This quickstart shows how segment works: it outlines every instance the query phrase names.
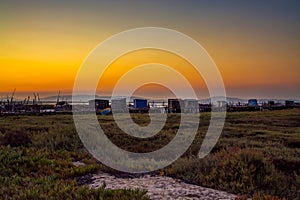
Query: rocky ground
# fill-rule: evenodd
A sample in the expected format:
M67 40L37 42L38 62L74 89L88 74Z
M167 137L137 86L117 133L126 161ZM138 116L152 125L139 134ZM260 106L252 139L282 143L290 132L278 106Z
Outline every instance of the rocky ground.
M171 177L145 175L140 177L135 177L131 178L127 177L116 177L112 175L105 173L101 173L93 175L90 180L89 187L94 188L101 187L105 181L106 188L111 189L132 188L130 189L136 188L149 190L147 194L150 198L154 200L171 199L185 199L183 200L193 199L208 200L235 199L236 196L225 192L202 187L200 186L185 183L177 179L169 178Z
M196 185L186 183L178 179L163 176L153 175L132 176L119 174L113 175L104 172L100 172L97 174L90 175L83 177L78 177L78 181L80 185L88 185L92 188L96 188L100 187L105 183L107 189L145 189L148 191L147 194L151 199L156 200L170 200L174 199L179 200L228 200L235 199L237 195L230 194L226 192L207 188ZM78 167L84 165L84 163L78 162L73 162L74 165Z

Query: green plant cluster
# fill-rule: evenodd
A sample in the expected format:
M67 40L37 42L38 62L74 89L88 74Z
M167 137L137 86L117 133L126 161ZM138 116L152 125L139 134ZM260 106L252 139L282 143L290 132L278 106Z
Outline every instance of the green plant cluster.
M73 166L71 161L76 157L80 156L66 151L50 152L46 150L20 147L0 147L0 198L3 199L129 199L148 199L145 197L146 191L134 190L113 190L105 189L105 185L97 189L90 189L86 186L78 186L75 178L81 176L92 173L94 173L99 169L99 165L94 164L77 167Z
M138 190L124 189L114 190L106 189L104 185L97 189L91 189L77 181L79 176L80 177L95 173L104 167L97 163L85 150L81 142L76 133L70 116L27 116L21 117L14 116L6 118L0 118L0 199L99 199L127 199L129 200L134 199L138 200L143 199L148 199L145 190ZM77 168L73 165L72 161L80 161L86 164Z
M299 172L295 172L292 174L286 174L282 171L277 169L270 159L266 158L262 153L252 149L228 148L215 153L201 160L197 158L182 158L164 170L164 174L181 179L194 184L198 184L206 187L218 189L237 194L247 194L249 197L256 193L266 194L281 197L285 197L289 199L297 199L299 196Z
M208 187L227 191L233 193L252 197L256 194L261 194L261 199L267 195L267 199L274 198L300 199L300 149L298 145L300 141L300 109L282 111L262 112L228 113L224 129L218 142L211 154L201 160L196 156L207 127L200 126L198 135L194 143L186 153L186 154L170 166L160 172L162 174L182 179L188 182ZM209 115L204 114L202 121L208 120Z

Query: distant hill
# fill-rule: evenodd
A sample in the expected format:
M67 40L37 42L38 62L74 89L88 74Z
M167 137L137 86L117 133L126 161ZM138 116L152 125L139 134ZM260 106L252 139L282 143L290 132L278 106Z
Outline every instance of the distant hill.
M99 99L103 99L110 100L111 98L111 96L89 95L75 95L74 98L75 101L82 102L88 102L90 100L95 99L93 98ZM63 95L59 97L60 102L61 101L66 101L64 100L71 101L72 101L72 95ZM41 98L41 101L51 101L56 102L57 100L57 96L48 96L50 97ZM141 97L134 96L132 97L119 96L115 98L126 98L127 101L131 101L135 98L143 98Z
M74 99L78 102L87 102L95 98L100 99L105 99L110 100L112 96L105 96L95 95L97 96L89 95L76 95ZM208 103L212 102L214 104L218 101L223 101L225 98L220 96L216 96L214 97L202 99L199 99L199 103ZM235 104L238 103L244 104L248 102L248 99L232 97L226 97L226 102L231 103ZM260 102L264 102L273 101L277 103L284 103L286 99L271 99L264 98L260 99L256 99ZM41 101L47 101L56 102L57 100L57 96L48 96L50 97L41 98ZM72 100L72 95L63 95L59 97L60 101L64 101L66 100L71 102ZM127 101L133 101L133 99L138 98L142 98L144 97L132 96L134 97L121 96L116 98L126 98ZM154 102L163 102L163 101L167 102L167 99L155 99ZM6 101L6 97L2 97L3 101ZM297 102L299 102L299 100L294 99L290 99Z
M109 97L110 96L105 96L101 97L97 95L96 96L92 95L76 95L75 97L74 95L74 100L77 101L87 102L88 101L95 98L95 97L97 98L101 98L108 99ZM61 95L59 98L60 101L66 100L68 101L72 101L72 95ZM41 98L42 101L57 101L57 96L48 96L50 97Z
M239 103L239 102L243 104L248 102L248 100L246 99L237 98L233 97L227 97L225 98L220 96L217 96L213 97L204 99L200 99L199 102L202 103L210 103L210 102L214 104L218 101L222 101L226 100L228 103L232 103L234 104Z
M300 101L296 99L284 99L262 98L263 99L258 99L256 100L260 103L264 102L273 101L276 103L285 104L285 101L287 100L291 100L297 102L299 102ZM239 98L231 97L226 97L226 101L229 103L236 104L240 102L241 104L245 104L248 103L248 99ZM200 99L199 102L202 103L208 103L212 102L214 104L218 101L223 101L224 99L224 97L211 97L213 98ZM253 99L255 99L254 97Z
M0 103L1 101L4 102L4 101L7 102L7 97L0 97ZM16 102L21 101L23 100L17 98L13 98L13 101L18 101ZM9 102L11 99L11 97L9 97Z

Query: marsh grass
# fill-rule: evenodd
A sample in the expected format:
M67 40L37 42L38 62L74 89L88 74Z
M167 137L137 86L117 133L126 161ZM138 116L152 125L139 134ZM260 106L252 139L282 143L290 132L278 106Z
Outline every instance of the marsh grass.
M80 186L76 178L94 173L104 168L104 166L99 164L96 160L92 158L84 148L76 132L71 116L29 116L17 117L13 116L0 118L0 139L1 143L0 150L0 199L119 199L148 199L145 190L131 190L127 189L114 190L106 189L104 185L98 189L91 189L86 186ZM87 165L76 167L71 163L75 161L81 161Z
M200 160L197 155L209 124L210 113L201 113L200 123L196 137L189 149L175 163L155 173L162 175L172 176L191 183L222 190L258 199L274 199L278 198L295 199L300 199L300 108L278 111L228 113L222 134L217 144L208 156ZM98 199L105 196L105 199L145 199L145 191L131 190L123 190L113 191L102 188L98 190L91 190L78 184L75 177L94 173L98 170L116 172L98 163L85 149L76 133L72 117L68 115L48 115L44 116L13 116L0 118L0 159L0 183L1 187L0 199L9 199L13 197L25 199L45 199L53 196L53 200L60 195L67 199L87 197L85 199ZM150 152L162 147L172 140L176 134L180 123L180 116L176 114L170 114L162 131L153 137L143 139L130 136L121 131L111 116L98 116L99 122L108 138L116 145L126 150L134 152ZM143 126L149 124L149 118L147 114L132 114L131 116L135 122ZM86 163L85 167L76 168L72 165L72 161L80 161Z

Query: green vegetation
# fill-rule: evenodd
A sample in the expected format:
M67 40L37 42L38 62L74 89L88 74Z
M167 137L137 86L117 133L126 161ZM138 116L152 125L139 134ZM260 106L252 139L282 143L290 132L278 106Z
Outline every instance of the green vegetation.
M189 182L202 185L208 187L224 190L237 194L245 194L249 196L256 194L262 194L276 196L289 199L299 199L300 197L300 131L300 110L285 110L283 111L260 112L228 113L225 126L221 136L217 144L210 155L201 160L195 157L197 150L196 146L201 146L201 139L196 139L194 145L187 151L186 155L164 170L160 173L183 179ZM205 132L205 126L200 128L198 137L201 137ZM209 116L203 115L203 121L209 120Z
M210 113L202 113L198 132L193 143L183 156L174 163L156 173L163 175L179 178L188 182L212 188L223 190L240 195L242 199L251 196L255 199L300 199L300 109L277 111L228 113L222 134L216 146L208 156L200 160L197 155L209 124ZM115 173L117 172L100 164L87 153L76 133L71 115L50 115L46 116L13 116L0 118L0 199L47 199L51 198L80 199L148 199L145 195L146 191L132 190L109 190L104 187L94 190L81 185L78 177L94 173L99 170ZM175 135L180 123L180 117L177 113L168 116L167 122L163 130L158 134L150 138L142 139L132 137L122 132L114 122L112 116L99 116L99 122L109 139L121 148L134 152L149 152L165 146ZM147 114L132 114L133 121L143 126L149 123L149 118ZM87 164L84 166L76 167L72 165L72 161L80 161Z
M104 185L98 189L91 189L86 186L82 186L78 178L82 176L95 173L104 167L97 163L83 148L74 128L71 116L25 116L21 117L15 116L13 117L6 117L0 118L0 140L1 144L0 149L0 199L99 199L125 199L129 200L134 199L138 200L142 199L144 200L148 199L144 190L129 190L131 189L114 190L106 189ZM81 161L87 165L76 167L71 163L74 161Z

